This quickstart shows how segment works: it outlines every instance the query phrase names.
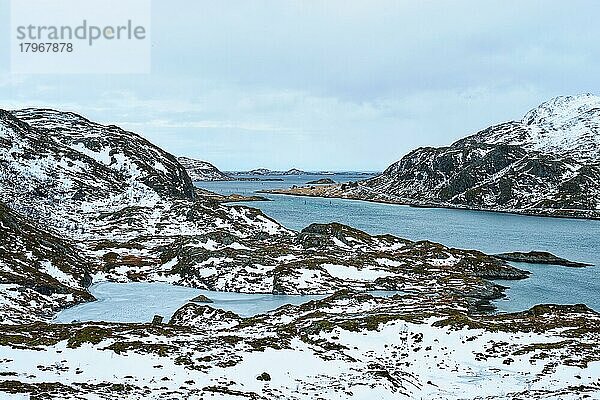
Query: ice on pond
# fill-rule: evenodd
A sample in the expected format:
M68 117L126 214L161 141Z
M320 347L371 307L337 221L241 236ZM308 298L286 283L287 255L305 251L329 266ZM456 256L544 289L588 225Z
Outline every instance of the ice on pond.
M214 302L208 304L212 307L230 311L242 316L247 317L273 310L285 304L301 304L311 300L323 298L325 296L314 296L258 294L248 294L202 290L163 283L116 283L104 282L93 285L90 289L91 294L95 296L97 301L81 304L61 311L55 318L54 322L61 323L69 323L75 321L136 322L150 322L154 315L158 314L164 317L164 321L168 321L176 310L200 294L206 296Z
M93 285L90 289L91 294L96 297L97 301L82 304L63 310L55 316L54 323L70 323L74 321L135 322L150 322L154 315L160 315L164 317L164 321L168 321L179 308L200 294L204 295L214 302L208 303L211 307L231 311L243 317L248 317L267 312L286 304L293 304L298 305L313 300L324 298L324 295L292 295L250 294L202 290L163 283L116 283L104 282ZM395 293L372 292L380 296L386 294L390 295Z

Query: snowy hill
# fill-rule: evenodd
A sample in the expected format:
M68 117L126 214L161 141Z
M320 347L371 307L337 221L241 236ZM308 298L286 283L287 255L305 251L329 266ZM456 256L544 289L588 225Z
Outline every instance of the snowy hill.
M290 231L255 209L217 204L195 189L183 166L172 156L139 136L116 127L97 124L75 114L49 110L0 111L0 201L6 205L6 214L34 227L43 226L45 231L30 229L32 247L42 235L66 240L65 248L75 247L87 267L75 267L83 262L74 260L69 268L55 263L50 255L42 257L38 265L55 265L50 271L61 276L65 282L74 282L73 290L83 289L83 274L93 281L160 281L214 290L269 293L331 293L340 289L370 290L396 287L403 282L411 281L413 287L422 286L417 275L411 274L412 266L430 258L450 258L450 267L443 273L468 279L470 275L494 277L507 276L520 279L526 277L522 272L479 253L448 249L433 244L425 246L398 238L379 239L341 225L312 226L299 233ZM336 265L347 271L366 270L364 279L348 279L327 265ZM488 299L500 295L497 286L484 283L484 287L471 290ZM31 320L48 318L47 309L32 307L27 312ZM403 260L402 264L381 264L377 259L388 252L394 258ZM26 258L29 250L27 243L16 248L10 257ZM20 274L21 266L10 262L6 266L11 277ZM0 289L0 301L7 296L6 304L13 304L14 296ZM1 235L14 236L14 232L2 224ZM54 308L71 304L73 300L63 299ZM35 273L40 283L51 278ZM369 277L373 271L382 278L375 280ZM481 282L472 281L464 284L479 286ZM474 264L467 273L464 263ZM362 263L355 263L358 253L362 259ZM402 247L402 256L395 254Z
M233 179L219 170L219 169L209 162L183 157L178 157L177 159L181 165L185 168L192 181L228 181Z
M106 126L94 123L76 114L43 109L27 109L9 112L0 110L0 180L1 185L0 200L16 211L36 219L46 219L50 225L77 225L81 219L77 214L87 212L112 211L128 205L155 205L163 199L194 199L194 187L186 172L174 157L137 135L114 126Z
M456 142L448 147L433 148L428 147L415 150L387 168L381 175L361 183L354 191L354 197L382 198L387 201L423 205L461 207L524 213L530 214L600 218L600 96L586 95L558 97L544 103L525 114L521 121L512 121L493 126Z
M466 139L489 144L521 145L529 150L557 154L574 158L580 161L598 162L600 158L600 97L590 94L574 96L560 96L543 103L530 111L518 122L511 123L503 129L486 130Z
M26 323L38 320L41 316L50 320L57 311L63 307L94 299L84 288L89 284L89 274L93 267L81 254L72 242L58 237L14 212L0 202L0 302L3 308L0 314L0 324Z

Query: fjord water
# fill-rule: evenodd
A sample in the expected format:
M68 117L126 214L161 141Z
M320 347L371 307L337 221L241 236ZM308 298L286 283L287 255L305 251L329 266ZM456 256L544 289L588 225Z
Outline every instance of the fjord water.
M545 303L570 304L582 303L600 312L600 221L590 220L538 217L489 212L430 208L417 208L352 200L316 198L266 194L260 194L273 201L243 203L248 206L258 208L290 229L299 230L313 223L341 222L373 234L387 233L413 240L429 240L453 247L480 250L490 254L502 252L539 250L546 251L567 259L595 264L591 267L574 268L551 265L511 263L517 267L533 272L529 279L518 281L497 281L510 288L506 291L507 298L496 302L499 311L505 312L525 310L536 304ZM293 185L302 185L309 181L328 177L337 182L365 179L361 174L342 174L330 176L313 175L307 176L269 176L265 178L282 178L284 181L253 181L197 182L197 186L222 194L236 193L250 195L259 190L278 188L287 188Z

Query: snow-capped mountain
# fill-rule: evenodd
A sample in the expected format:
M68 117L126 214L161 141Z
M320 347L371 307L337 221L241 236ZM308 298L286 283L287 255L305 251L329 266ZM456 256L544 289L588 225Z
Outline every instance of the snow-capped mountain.
M485 130L465 139L481 143L491 144L520 145L529 150L557 154L574 158L579 161L599 162L600 158L600 97L590 94L574 96L562 96L554 98L529 111L520 121L501 125Z
M186 157L177 157L179 162L186 170L192 181L229 181L234 179L225 174L212 164L206 161L197 160Z
M544 103L525 114L521 121L512 121L493 126L458 141L447 147L434 148L427 147L414 150L385 170L383 174L359 184L354 196L402 203L473 208L544 215L600 218L600 97L589 94L558 97Z
M231 173L238 175L255 175L259 176L268 175L277 175L275 176L284 175L304 175L308 173L297 168L293 168L286 171L271 170L266 168L259 168L248 171L236 171Z

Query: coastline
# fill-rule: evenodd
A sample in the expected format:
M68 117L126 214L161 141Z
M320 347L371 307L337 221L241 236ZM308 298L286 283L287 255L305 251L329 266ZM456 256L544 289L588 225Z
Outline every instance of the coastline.
M272 189L260 190L255 193L264 194L273 194L290 196L323 198L362 201L373 203L407 206L417 208L436 208L486 212L519 215L536 217L570 219L600 220L600 213L593 210L575 210L557 209L555 213L549 213L545 210L539 209L526 210L512 209L494 209L475 207L470 207L466 205L457 205L445 203L427 203L397 199L387 198L369 198L351 193L347 195L343 195L319 191L305 187L282 189ZM323 189L328 187L323 186L316 189ZM587 215L591 213L596 215Z

